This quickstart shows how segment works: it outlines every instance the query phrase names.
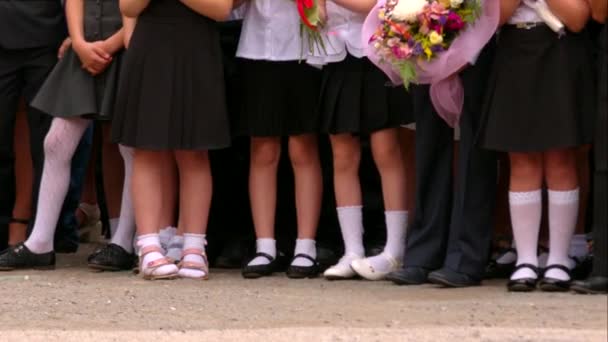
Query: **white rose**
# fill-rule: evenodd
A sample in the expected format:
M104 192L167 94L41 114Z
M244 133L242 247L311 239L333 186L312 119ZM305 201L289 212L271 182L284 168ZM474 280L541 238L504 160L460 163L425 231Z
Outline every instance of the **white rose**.
M411 22L415 21L417 17L422 11L424 7L428 4L427 0L399 0L393 9L392 16L398 20L408 21Z
M452 8L459 8L462 4L464 0L450 0L450 4Z

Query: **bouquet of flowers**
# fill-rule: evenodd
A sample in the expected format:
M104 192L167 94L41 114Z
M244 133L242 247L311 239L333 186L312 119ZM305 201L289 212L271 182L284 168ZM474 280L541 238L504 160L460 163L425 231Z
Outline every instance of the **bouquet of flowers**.
M439 114L451 125L456 125L464 100L464 92L457 74L461 69L474 60L496 31L499 18L499 0L380 0L366 19L363 28L363 40L368 49L368 57L390 77L394 84L404 83L406 90L412 82L431 85L431 98Z
M321 10L319 0L295 0L297 8L301 21L300 33L302 42L302 50L304 50L304 41L308 42L309 53L314 54L315 52L326 53L325 43L321 31L325 23Z

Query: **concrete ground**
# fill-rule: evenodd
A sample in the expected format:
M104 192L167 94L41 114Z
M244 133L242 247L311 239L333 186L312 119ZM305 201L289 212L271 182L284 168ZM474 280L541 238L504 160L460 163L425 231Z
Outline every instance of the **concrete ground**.
M196 341L425 341L607 341L607 297L541 293L521 294L507 293L503 281L489 281L482 287L462 289L439 289L433 286L398 287L386 282L349 281L329 282L322 279L295 281L281 275L261 280L243 280L238 271L212 270L211 280L204 282L185 280L147 282L130 273L92 273L83 265L90 248L85 248L78 255L60 255L58 269L54 271L23 271L0 274L0 341Z

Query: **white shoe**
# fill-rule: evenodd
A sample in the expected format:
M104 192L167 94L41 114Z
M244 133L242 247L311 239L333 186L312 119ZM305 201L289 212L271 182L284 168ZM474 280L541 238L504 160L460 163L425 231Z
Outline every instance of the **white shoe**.
M351 263L351 268L360 276L365 279L370 280L382 280L390 273L398 270L402 267L402 263L392 256L385 253L379 255L383 257L388 261L390 265L389 269L385 270L376 270L369 262L369 258L362 259L356 260Z
M342 256L337 264L331 267L324 272L324 277L328 280L341 280L354 278L357 274L355 272L351 267L351 263L356 260L359 260L363 258L362 256L351 254Z

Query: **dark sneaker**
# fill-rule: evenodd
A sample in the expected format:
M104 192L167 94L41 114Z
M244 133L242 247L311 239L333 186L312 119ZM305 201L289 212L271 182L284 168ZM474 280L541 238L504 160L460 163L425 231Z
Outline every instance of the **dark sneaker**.
M12 248L8 249L0 255L0 271L10 271L20 269L38 269L40 270L55 269L55 252L51 252L40 254L36 254L32 252L22 243Z
M132 270L136 259L134 253L129 253L120 246L116 244L111 243L106 246L99 249L89 256L88 261L88 266L94 270L105 271L123 271Z

